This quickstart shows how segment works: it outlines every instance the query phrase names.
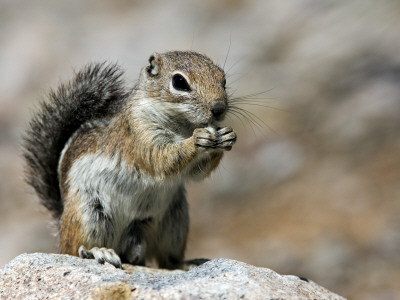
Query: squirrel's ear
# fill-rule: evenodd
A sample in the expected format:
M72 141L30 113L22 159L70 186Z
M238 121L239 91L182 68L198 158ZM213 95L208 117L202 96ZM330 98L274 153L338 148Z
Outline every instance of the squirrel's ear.
M147 71L150 76L155 76L159 74L162 62L161 57L161 55L157 53L154 53L150 56L149 61L150 65L146 68Z

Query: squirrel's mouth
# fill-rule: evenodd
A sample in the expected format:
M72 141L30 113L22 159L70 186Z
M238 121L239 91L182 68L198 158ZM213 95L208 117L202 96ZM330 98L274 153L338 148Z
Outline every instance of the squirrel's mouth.
M226 114L225 112L221 114L217 115L210 113L208 115L203 113L204 112L195 112L197 113L192 115L192 119L188 120L194 128L203 128L211 126L212 127L218 127L220 124L225 118Z
M222 114L217 116L213 116L212 118L214 121L215 122L221 122L225 119L225 115L227 114L224 113Z
M217 125L225 119L225 115L226 115L224 112L223 114L216 116L214 116L214 115L210 117L207 124L210 125L210 124L213 125Z

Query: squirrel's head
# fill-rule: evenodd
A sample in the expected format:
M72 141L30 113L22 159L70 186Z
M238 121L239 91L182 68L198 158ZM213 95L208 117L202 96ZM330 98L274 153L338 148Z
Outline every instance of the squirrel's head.
M207 57L196 52L178 51L173 51L160 54L155 52L149 59L149 65L142 69L141 75L139 81L138 90L141 94L158 101L154 105L158 106L161 111L163 109L171 111L169 115L179 118L186 118L193 126L197 127L211 125L223 120L228 107L227 94L225 88L226 81L225 76L225 72Z

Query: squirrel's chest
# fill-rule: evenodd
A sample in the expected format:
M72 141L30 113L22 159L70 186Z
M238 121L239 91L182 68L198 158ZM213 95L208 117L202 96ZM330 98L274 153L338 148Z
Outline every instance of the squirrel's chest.
M70 185L76 189L74 192L78 194L85 212L90 215L94 200L103 211L113 222L115 226L123 228L128 223L135 219L143 219L147 218L160 219L163 215L173 199L174 196L181 185L179 182L174 184L154 181L153 179L127 167L120 160L106 157L100 154L87 154L78 159L71 168L68 175Z

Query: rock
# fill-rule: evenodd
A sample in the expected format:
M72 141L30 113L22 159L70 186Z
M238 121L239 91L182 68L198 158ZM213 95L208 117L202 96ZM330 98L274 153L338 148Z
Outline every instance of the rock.
M124 265L124 270L117 269L108 264L101 265L93 260L86 260L66 255L34 253L36 254L23 254L17 257L0 270L0 299L42 299L46 298L57 299L131 299L135 298L146 299L311 299L345 299L310 281L289 275L282 276L269 269L256 267L237 261L226 259L215 259L206 263L187 272L179 270L172 271Z

